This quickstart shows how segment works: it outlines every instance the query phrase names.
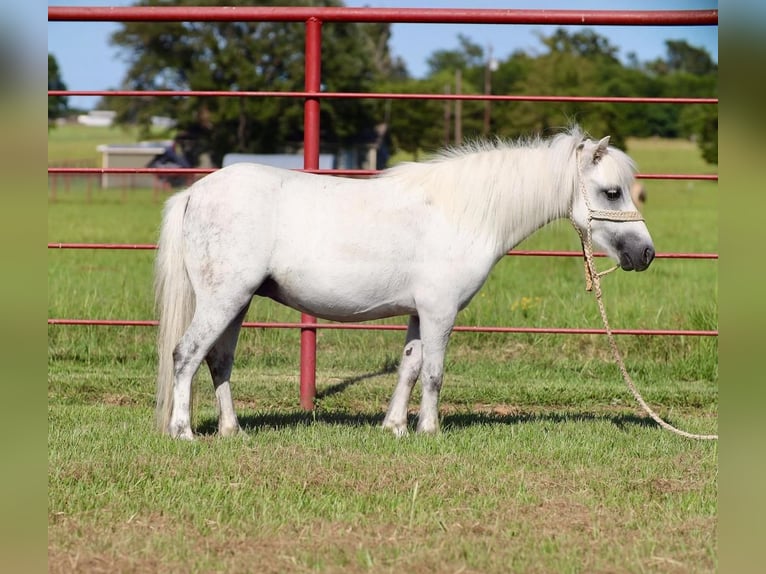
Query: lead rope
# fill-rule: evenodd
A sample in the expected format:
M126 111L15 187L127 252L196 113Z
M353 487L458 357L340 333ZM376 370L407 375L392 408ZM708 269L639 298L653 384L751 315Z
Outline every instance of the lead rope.
M591 220L596 219L615 221L633 221L644 220L638 211L629 212L593 210L590 205L583 181L580 159L578 150L577 159L579 186L588 210L585 236L574 220L571 206L569 215L571 221L581 240L583 252L585 271L586 291L595 291L596 299L612 353L628 389L641 407L659 426L681 436L692 439L707 440L718 440L718 434L694 434L677 428L663 420L644 400L635 385L627 370L607 318L605 305L603 301L600 280L603 276L619 267L615 266L601 273L597 272L593 257Z

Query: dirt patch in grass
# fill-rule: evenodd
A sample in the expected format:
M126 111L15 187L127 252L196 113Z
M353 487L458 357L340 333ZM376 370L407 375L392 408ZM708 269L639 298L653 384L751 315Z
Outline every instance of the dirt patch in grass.
M133 406L143 403L134 397L124 394L105 393L105 394L101 396L100 402L107 405L118 406Z

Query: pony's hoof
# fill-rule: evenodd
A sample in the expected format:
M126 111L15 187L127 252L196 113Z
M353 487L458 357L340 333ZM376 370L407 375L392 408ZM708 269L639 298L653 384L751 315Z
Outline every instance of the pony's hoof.
M419 434L425 434L434 435L439 433L439 427L438 423L419 423L416 432Z
M181 440L192 441L194 440L194 436L191 429L186 429L170 433L172 438Z
M385 420L381 427L391 432L398 438L400 438L408 435L407 423L397 424L386 421Z
M395 437L400 438L408 436L409 432L407 427L406 426L400 426L393 429L392 430L393 433Z
M186 440L190 441L195 439L191 429L190 424L182 422L178 423L174 423L171 421L167 428L167 433L174 439Z
M233 427L220 427L218 432L219 436L224 437L230 437L239 435L245 437L243 436L247 436L245 432L238 425Z

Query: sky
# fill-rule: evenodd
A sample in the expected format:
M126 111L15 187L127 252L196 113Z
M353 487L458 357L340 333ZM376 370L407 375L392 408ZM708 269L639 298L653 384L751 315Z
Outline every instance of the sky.
M556 26L418 24L392 24L391 51L404 60L411 75L418 78L426 75L428 58L435 50L459 48L458 34L463 34L487 50L491 47L494 58L503 60L519 49L533 54L543 52L537 34L550 35ZM109 36L120 28L120 23L102 22L48 22L48 52L56 57L64 83L70 90L103 90L117 88L128 68L116 49L109 44ZM439 0L430 2L419 0L345 0L345 6L436 8L561 9L602 10L663 10L718 9L718 2L706 0L543 0L500 1L470 0ZM643 62L665 57L665 40L685 40L689 45L706 49L716 63L718 59L718 26L672 27L655 26L636 28L609 26L592 27L619 49L618 56L624 60L631 51ZM47 6L131 6L134 0L50 0ZM69 96L70 107L91 109L100 98ZM566 27L572 33L579 27Z

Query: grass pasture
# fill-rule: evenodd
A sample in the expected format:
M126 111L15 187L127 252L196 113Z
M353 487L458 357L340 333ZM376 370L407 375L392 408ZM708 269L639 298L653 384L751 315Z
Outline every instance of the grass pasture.
M229 440L216 438L212 388L205 372L198 377L194 425L201 436L192 444L171 441L153 431L154 328L48 326L48 556L50 572L695 572L717 570L717 443L689 441L660 430L643 416L625 389L601 336L454 334L448 351L439 436L396 439L378 428L394 383L403 333L319 331L317 410L307 414L298 407L298 332L286 330L244 330L234 372L234 397L246 434ZM457 320L460 325L601 327L596 304L584 289L580 259L507 257L495 268L483 290ZM694 432L717 432L717 339L704 337L624 337L618 339L629 369L647 401L674 424ZM48 317L144 319L152 316L152 251L48 250ZM660 260L644 273L614 273L603 279L606 301L613 328L713 329L717 327L717 261ZM161 207L150 190L98 190L90 194L74 185L48 204L48 239L52 242L155 242ZM718 250L717 185L711 182L647 181L646 219L659 252ZM691 143L656 140L631 141L629 151L644 172L710 172ZM577 249L579 240L566 223L541 230L520 249ZM248 320L294 321L299 315L268 301L254 301ZM63 156L68 132L52 131L48 158Z

